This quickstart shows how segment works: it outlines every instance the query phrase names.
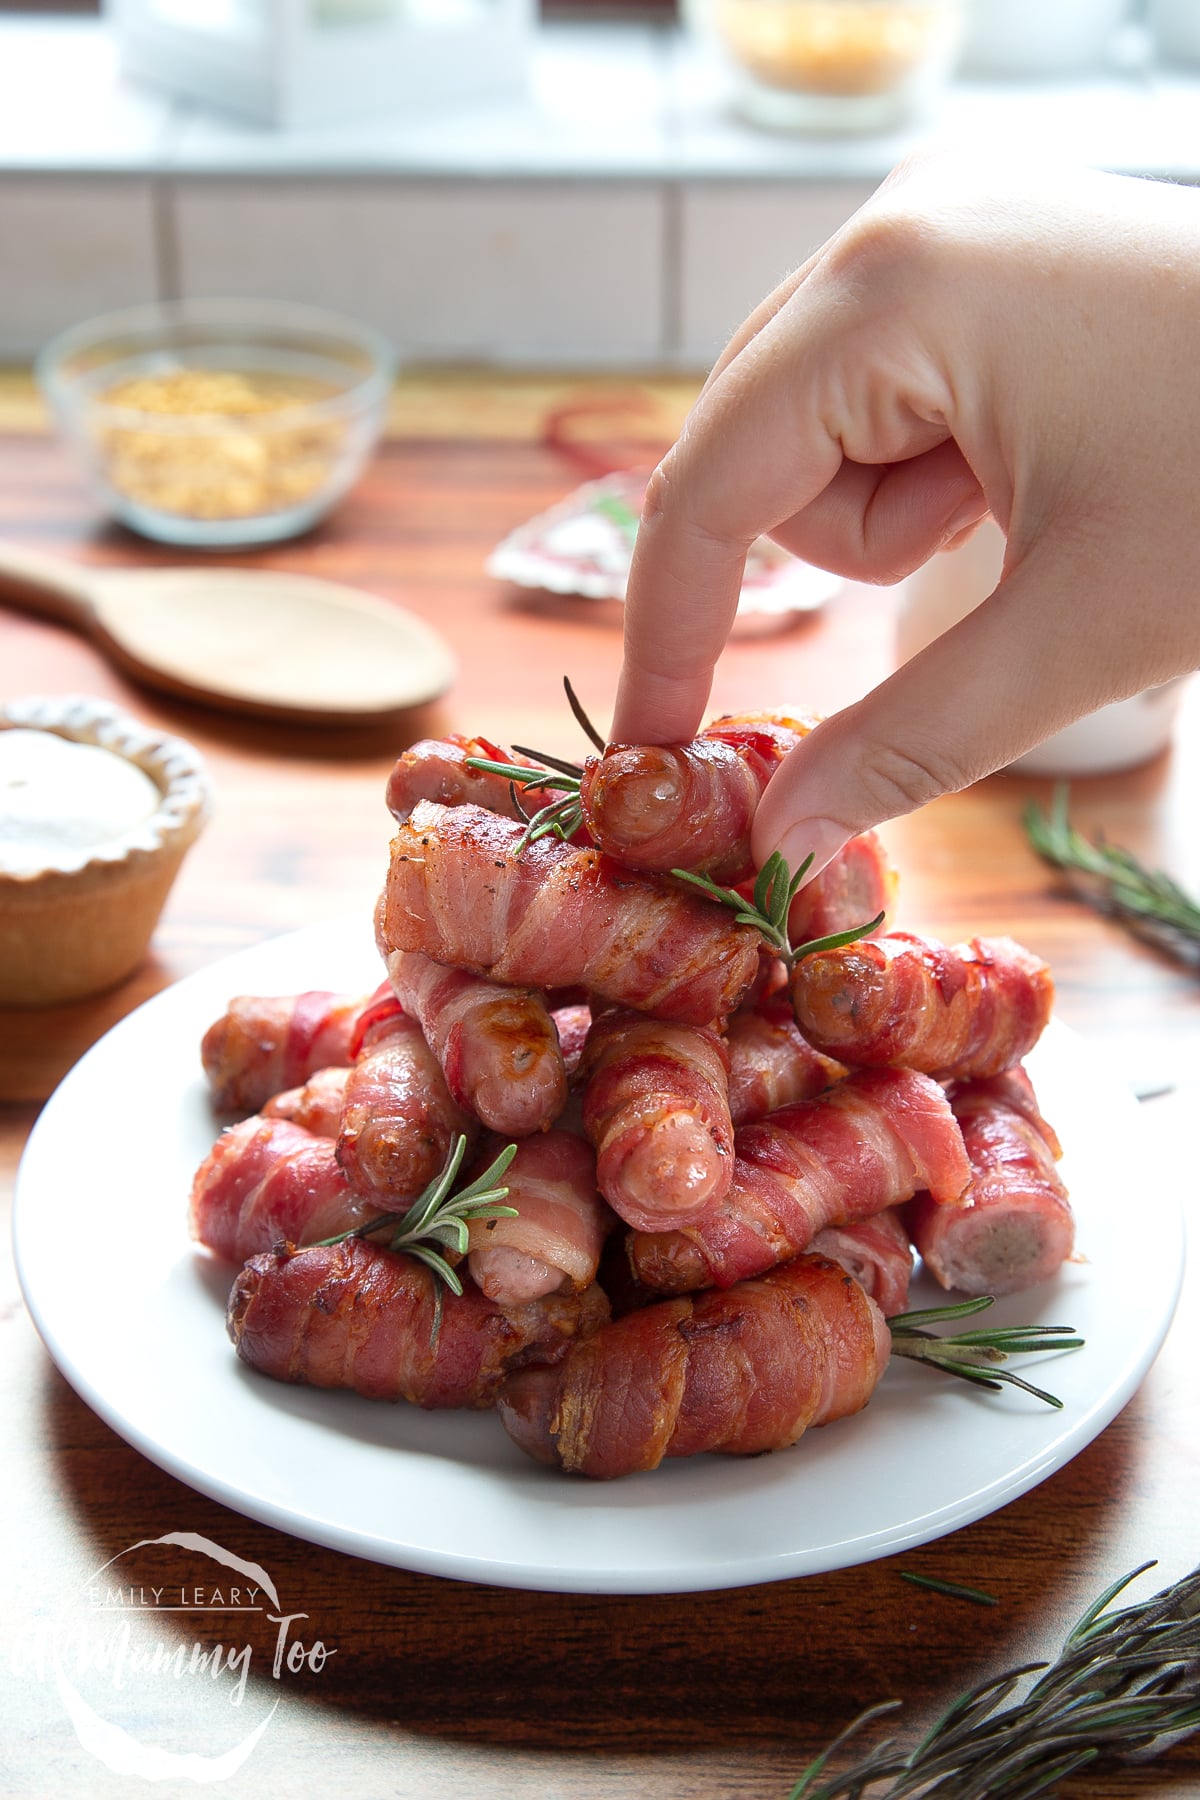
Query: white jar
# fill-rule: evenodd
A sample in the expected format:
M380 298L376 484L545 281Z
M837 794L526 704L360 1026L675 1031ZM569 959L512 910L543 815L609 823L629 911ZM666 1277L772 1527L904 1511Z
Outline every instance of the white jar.
M1162 752L1169 745L1187 677L1179 677L1155 688L1104 707L1053 735L1010 765L1012 772L1061 777L1109 773L1137 766ZM1000 582L1006 540L997 525L988 517L961 547L938 553L904 582L897 628L897 663L904 663L988 597Z
M1147 0L1146 18L1157 54L1163 60L1195 64L1200 62L1200 4L1195 0Z
M1007 77L1059 75L1096 68L1104 62L1116 33L1130 12L1130 0L968 0L961 68L966 75ZM1195 0L1176 0L1181 10L1195 4Z

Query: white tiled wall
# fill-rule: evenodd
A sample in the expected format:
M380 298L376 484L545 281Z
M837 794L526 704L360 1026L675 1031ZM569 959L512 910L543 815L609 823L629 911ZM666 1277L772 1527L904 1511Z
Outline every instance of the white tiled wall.
M685 363L707 366L742 319L793 269L808 258L870 195L875 183L691 183L681 192L678 246L678 358Z
M706 366L750 308L847 218L905 152L924 141L1009 145L1137 173L1200 181L1200 74L1132 65L1057 84L953 83L936 115L885 138L808 138L749 130L730 109L727 72L696 44L655 26L558 24L540 34L529 93L457 111L356 119L337 128L279 133L121 81L102 23L0 16L0 358L27 357L59 327L121 304L178 294L277 295L323 303L373 320L410 360L472 359L519 365Z
M654 363L663 351L663 276L662 205L656 184L309 181L249 178L239 181L191 179L176 191L175 232L179 285L183 294L287 297L350 312L383 329L408 361L472 360L520 364Z

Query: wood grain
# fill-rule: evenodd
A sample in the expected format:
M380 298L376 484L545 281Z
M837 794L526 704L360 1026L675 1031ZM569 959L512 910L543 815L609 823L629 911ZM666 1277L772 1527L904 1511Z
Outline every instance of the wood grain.
M220 1790L232 1796L307 1796L327 1785L373 1800L482 1794L560 1800L784 1800L801 1767L859 1707L895 1695L913 1732L969 1682L1053 1650L1075 1615L1110 1579L1156 1556L1155 1585L1182 1575L1198 1560L1193 1511L1200 1455L1195 1292L1140 1392L1103 1436L1041 1488L942 1542L837 1575L672 1599L525 1594L378 1568L287 1538L190 1491L125 1444L77 1398L47 1360L6 1262L0 1296L5 1473L0 1502L8 1575L0 1704L0 1791L13 1795L126 1796L133 1787L79 1747L47 1665L38 1666L39 1629L71 1603L86 1575L137 1539L199 1531L268 1569L307 1632L337 1649L321 1672L295 1677L254 1756ZM486 553L508 529L573 486L579 468L541 441L545 410L573 399L573 386L454 380L429 387L336 518L309 539L245 560L348 582L402 602L437 625L461 657L454 691L393 729L320 734L222 716L138 690L107 669L90 646L48 623L0 617L0 690L104 693L201 748L217 785L216 815L176 883L147 964L113 995L48 1014L0 1014L0 1174L6 1195L40 1100L84 1049L127 1010L180 976L283 929L371 909L383 874L390 823L381 795L392 757L412 737L454 727L574 755L581 745L558 688L567 673L603 725L620 663L619 610L498 588L481 572ZM1119 1073L1147 1086L1200 1080L1200 990L1194 977L1067 898L1022 841L1020 807L1049 785L998 777L889 828L907 920L951 936L1009 930L1054 963L1062 1017L1101 1044ZM793 700L830 710L858 696L890 667L895 595L863 588L779 632L739 631L717 674L715 708ZM97 522L78 476L50 436L14 430L0 441L0 534L106 566L180 560ZM1076 784L1075 815L1200 887L1194 823L1200 764L1200 711L1192 694L1174 753L1135 773ZM1161 1766L1064 1784L1069 1800L1200 1793L1200 1744L1182 1746ZM1000 1603L986 1610L912 1588L901 1568L987 1589ZM1153 1101L1191 1198L1188 1107ZM167 1684L148 1705L142 1735L178 1735L178 1696ZM262 1711L279 1686L253 1677L246 1705ZM130 1293L112 1295L113 1308L135 1304L137 1248L130 1245Z

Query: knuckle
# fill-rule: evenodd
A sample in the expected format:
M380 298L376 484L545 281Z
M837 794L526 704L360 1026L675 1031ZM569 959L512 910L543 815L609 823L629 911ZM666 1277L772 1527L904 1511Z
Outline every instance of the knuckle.
M858 776L876 819L896 817L919 808L940 795L966 786L973 777L944 745L926 742L904 747L889 743L876 743L865 746Z

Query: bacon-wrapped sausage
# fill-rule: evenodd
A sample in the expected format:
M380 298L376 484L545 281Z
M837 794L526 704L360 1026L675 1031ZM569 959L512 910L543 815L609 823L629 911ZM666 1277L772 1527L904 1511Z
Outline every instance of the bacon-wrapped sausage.
M469 1283L460 1297L442 1290L440 1323L436 1318L438 1278L420 1261L353 1238L337 1245L297 1250L291 1246L251 1259L235 1280L227 1313L227 1328L240 1356L253 1367L280 1380L325 1388L347 1388L371 1399L402 1400L427 1408L489 1408L504 1375L527 1362L553 1363L578 1331L595 1328L608 1314L600 1290L554 1295L516 1307L498 1307Z
M542 1463L595 1478L611 1478L656 1467L664 1459L713 1451L747 1456L790 1446L809 1428L854 1413L866 1405L890 1358L890 1338L881 1313L857 1282L827 1259L806 1256L726 1292L665 1301L632 1312L573 1345L556 1367L526 1369L504 1381L497 1401L503 1425L520 1447Z
M236 1264L283 1241L300 1244L311 1243L348 1229L381 1212L379 1198L355 1195L337 1162L332 1139L317 1137L291 1121L250 1117L223 1133L196 1172L191 1190L190 1213L192 1235L220 1257Z
M624 871L593 849L575 849L545 836L515 855L523 828L471 805L449 809L423 801L393 839L389 873L377 920L381 951L414 950L509 985L547 989L581 985L603 998L660 1016L702 1026L734 1010L757 969L759 936L752 928L732 922L727 910L668 881Z
M909 1235L899 1209L889 1208L872 1217L852 1224L824 1229L815 1236L809 1248L809 1253L822 1255L837 1263L861 1285L888 1319L902 1312L907 1308L913 1257Z
M855 1066L897 1066L915 1068L942 1078L973 1079L994 1075L1020 1061L1038 1040L1050 1016L1054 988L1047 964L1009 938L978 938L954 947L908 933L895 933L800 958L792 973L792 997L797 1021L808 1040L827 1054Z
M322 1068L352 1062L351 1047L360 1013L368 998L314 989L294 996L238 996L231 1000L227 1011L209 1027L201 1043L201 1057L217 1111L257 1113L272 1096L298 1085Z
M811 1099L845 1075L845 1067L810 1047L796 1024L787 993L766 998L753 1007L744 1006L729 1020L725 1035L729 1058L729 1107L734 1126L754 1121L797 1101Z
M570 1132L555 1129L521 1141L502 1179L509 1192L506 1204L516 1209L517 1218L476 1219L470 1223L468 1264L474 1282L488 1298L505 1305L535 1299L566 1285L578 1293L595 1281L604 1241L617 1221L597 1190L594 1156L584 1139ZM488 1160L501 1147L497 1141L480 1152Z
M418 740L399 756L389 777L385 793L386 804L398 822L405 822L422 799L448 806L474 804L514 820L522 816L512 798L512 785L506 777L468 767L468 758L537 768L526 756L505 749L485 739L452 734L445 738ZM561 796L556 790L529 787L522 790L522 805L529 814Z
M577 1072L592 1020L591 1007L584 1002L555 1007L551 1015L559 1041L564 1066L569 1082L573 1079Z
M918 1195L905 1210L909 1232L923 1260L942 1287L973 1295L1001 1296L1027 1289L1053 1276L1074 1249L1074 1224L1067 1191L1054 1165L1056 1139L1037 1111L1027 1077L1022 1085L1028 1092L1014 1094L1014 1070L994 1080L967 1084L955 1091L951 1104L961 1127L971 1170L971 1183L959 1202L942 1206L927 1195Z
M466 971L447 967L418 952L395 950L385 959L389 981L403 1008L415 1017L443 1071L448 1089L459 1105L472 1111L484 1125L507 1137L521 1137L546 1128L562 1111L567 1099L567 1077L555 1027L540 995L534 990L503 986Z
M262 1106L261 1113L263 1117L288 1120L319 1136L334 1138L338 1136L347 1083L352 1069L347 1065L320 1069L304 1083L275 1095Z
M391 1011L383 1004L368 1031L347 1082L336 1145L336 1157L353 1188L382 1197L416 1196L444 1166L455 1138L463 1133L472 1141L478 1129L474 1118L454 1102L437 1059L427 1044L418 1021L399 1010L398 1002L389 996Z
M898 882L880 838L871 830L852 838L821 872L798 891L790 907L788 926L791 942L797 945L862 926L893 907Z
M970 1174L960 1130L942 1088L928 1077L905 1070L870 1070L854 1074L811 1101L797 1103L736 1131L734 1182L724 1202L706 1219L675 1231L630 1234L627 1245L634 1277L643 1285L669 1294L692 1291L709 1284L726 1287L795 1256L826 1226L851 1224L903 1202L925 1187L950 1202L965 1190Z
M763 714L725 717L710 724L690 743L668 746L617 745L585 761L580 795L585 825L595 845L628 867L661 874L677 867L708 874L721 883L739 882L753 873L749 831L757 805L772 773L787 753L819 720L817 715Z
M584 1129L596 1152L596 1177L605 1198L625 1223L647 1230L668 1229L709 1214L728 1191L733 1171L733 1127L729 1112L727 1051L719 1035L712 1028L666 1023L622 1007L600 1013L594 1020L581 1060Z

